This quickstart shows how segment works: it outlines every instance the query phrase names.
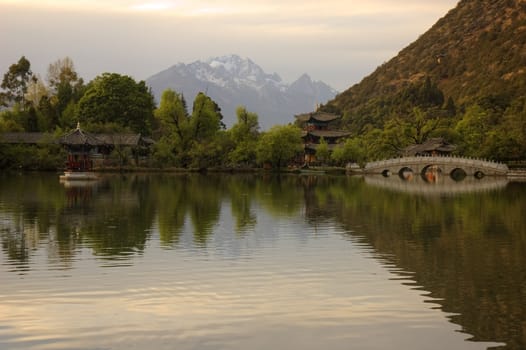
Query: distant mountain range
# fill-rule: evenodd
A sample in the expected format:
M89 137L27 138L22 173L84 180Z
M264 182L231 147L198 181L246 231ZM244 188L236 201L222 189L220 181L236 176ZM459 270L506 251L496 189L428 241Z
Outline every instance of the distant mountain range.
M277 73L268 74L259 66L249 59L234 55L210 58L206 61L196 61L189 64L179 63L167 69L152 76L145 81L151 89L158 103L163 91L169 88L183 94L190 109L194 98L200 92L204 92L209 96L220 106L224 119L224 123L229 127L236 122L236 109L239 105L243 105L250 111L258 114L261 128L266 129L276 124L286 124L294 120L293 115L313 111L317 104L322 104L334 98L338 92L328 85L320 81L313 81L306 73L290 84L284 83Z

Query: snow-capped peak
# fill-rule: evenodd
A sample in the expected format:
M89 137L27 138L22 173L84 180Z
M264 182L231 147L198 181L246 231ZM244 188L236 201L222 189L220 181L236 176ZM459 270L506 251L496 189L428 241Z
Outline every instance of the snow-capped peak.
M277 85L281 84L281 78L276 74L268 74L263 71L263 69L248 58L243 58L237 55L229 55L225 56L211 58L204 62L204 63L208 65L214 73L224 76L226 72L234 82L241 85L245 84L254 87L260 87L269 83Z

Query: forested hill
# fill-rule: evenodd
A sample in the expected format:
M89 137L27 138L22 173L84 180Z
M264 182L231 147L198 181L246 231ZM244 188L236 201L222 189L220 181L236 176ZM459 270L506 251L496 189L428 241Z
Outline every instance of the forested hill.
M419 107L428 117L448 115L452 119L460 120L467 109L474 105L491 108L496 128L510 107L524 111L524 97L526 90L526 0L462 0L430 29L396 56L376 69L373 73L329 102L323 108L344 114L344 127L359 134L372 128L383 128L389 119L409 114L414 107ZM456 125L449 125L449 132Z

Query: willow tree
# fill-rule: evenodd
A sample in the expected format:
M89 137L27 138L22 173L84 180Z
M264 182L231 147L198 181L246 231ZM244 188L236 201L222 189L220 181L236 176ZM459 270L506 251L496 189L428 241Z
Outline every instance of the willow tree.
M222 122L223 117L220 109L216 102L213 101L210 97L200 91L196 96L194 100L192 114L190 120L191 133L194 140L199 141L206 141L212 138L220 129L224 128L224 124Z
M297 156L302 150L301 130L296 125L276 125L267 132L263 133L259 140L257 147L257 158L260 163L268 163L277 168L280 168Z
M229 131L233 145L233 149L229 152L229 159L232 164L239 165L254 165L256 161L256 150L259 133L259 128L258 115L255 113L247 111L246 107L239 105L236 111L237 121Z
M217 165L222 165L226 158L225 144L227 140L222 121L223 117L220 109L217 103L204 93L200 92L195 97L189 123L190 135L191 140L189 145L188 154L191 167L204 168Z
M188 149L191 138L190 131L190 118L186 109L186 104L183 96L170 89L166 89L162 94L159 106L154 113L158 128L155 132L159 139L155 147L155 156L161 165L173 165L172 162L176 165L182 166L186 165L186 153Z

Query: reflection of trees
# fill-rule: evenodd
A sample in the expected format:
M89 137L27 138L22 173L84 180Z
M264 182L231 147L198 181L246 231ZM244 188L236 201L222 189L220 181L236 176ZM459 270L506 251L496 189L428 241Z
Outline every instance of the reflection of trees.
M101 189L91 204L95 211L83 220L79 230L87 246L91 247L97 255L104 256L111 258L121 255L125 256L137 251L143 251L154 219L156 209L149 197L148 188L148 177L133 176L122 176L119 181L112 181L103 185Z
M315 189L309 189L307 200L307 217L316 222L320 216L332 217L346 227L348 232L360 232L382 257L404 270L413 272L412 279L425 290L429 291L446 312L454 313L452 321L462 326L464 331L473 335L473 340L507 342L511 349L526 348L526 331L524 327L526 311L526 271L523 266L526 253L526 229L523 218L526 194L525 186L511 183L506 191L486 191L482 193L467 193L454 196L419 196L367 186L359 179L346 178L318 181Z
M199 245L205 245L208 237L212 232L214 225L218 222L221 210L221 199L225 190L224 177L216 176L209 177L195 174L159 176L154 183L152 191L157 196L156 200L158 204L158 224L162 243L169 246L177 243L188 217L193 227L194 239Z
M159 176L156 182L154 192L157 196L156 201L159 203L157 211L158 217L158 224L161 243L168 246L178 243L185 222L186 214L187 186L186 188L187 179L187 175L174 177L168 176Z
M191 192L189 194L189 202L188 207L191 220L194 230L194 238L197 243L205 246L208 236L212 233L212 229L219 219L221 208L221 193L224 188L223 177L209 177L207 181L203 181L203 176L195 177L190 178L190 183L188 188Z
M45 241L52 239L50 229L53 224L56 208L64 206L63 194L57 180L55 186L48 186L47 181L49 177L44 174L33 177L13 175L0 177L0 203L4 203L0 209L0 213L5 215L0 227L0 235L2 242L2 248L12 262L20 266L28 264L34 251ZM56 246L53 251L47 252L50 257L60 254L60 247Z
M281 175L269 175L262 178L257 184L255 191L255 195L257 199L266 210L274 216L293 215L297 215L302 205L303 193L302 189L298 185L298 176L293 176Z
M36 174L36 176L11 176L2 178L0 190L0 199L2 203L9 203L10 207L5 212L11 213L8 227L2 227L2 245L12 261L26 262L30 257L30 250L42 246L45 242L48 258L52 261L60 260L66 267L70 264L80 243L90 247L99 255L111 256L144 249L148 231L151 225L155 211L151 201L144 198L148 195L143 183L135 177L125 178L120 181L113 181L111 186L107 183L96 183L91 186L62 186L55 174Z
M236 220L235 227L237 233L241 233L246 232L254 227L257 221L257 217L252 208L252 204L254 192L257 182L255 177L251 175L240 175L235 177L234 181L228 181L228 192L230 196L232 214Z

